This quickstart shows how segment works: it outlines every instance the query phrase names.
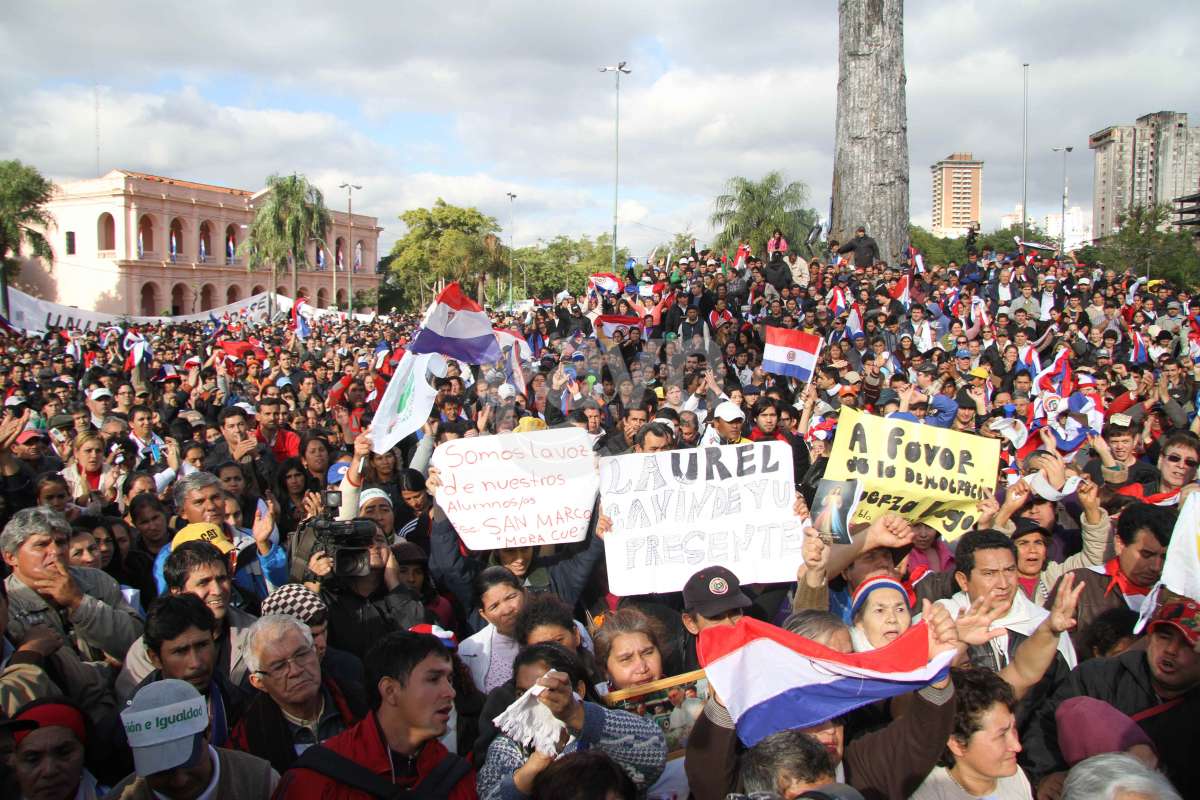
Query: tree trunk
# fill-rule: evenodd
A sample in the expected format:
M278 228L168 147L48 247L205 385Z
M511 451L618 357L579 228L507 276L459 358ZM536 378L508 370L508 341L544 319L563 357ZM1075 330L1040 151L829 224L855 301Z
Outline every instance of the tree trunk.
M877 241L882 258L893 264L901 261L909 242L909 175L903 35L903 0L839 0L839 70L832 197L832 237L844 243L854 236L857 227L862 226Z

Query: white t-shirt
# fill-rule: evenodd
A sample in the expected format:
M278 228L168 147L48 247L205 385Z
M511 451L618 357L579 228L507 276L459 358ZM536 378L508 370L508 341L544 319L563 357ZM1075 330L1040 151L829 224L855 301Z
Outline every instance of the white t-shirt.
M967 792L954 780L947 768L938 765L926 778L911 796L909 800L1031 800L1033 796L1031 786L1023 771L1018 769L1014 775L999 779L994 791L986 795L974 795Z

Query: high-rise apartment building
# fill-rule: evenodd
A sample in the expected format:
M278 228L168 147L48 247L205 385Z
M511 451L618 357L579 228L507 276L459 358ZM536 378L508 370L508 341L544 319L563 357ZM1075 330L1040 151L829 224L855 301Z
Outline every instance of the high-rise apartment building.
M1134 206L1170 204L1175 198L1196 192L1200 187L1200 128L1189 127L1186 113L1162 111L1138 118L1134 124L1111 126L1089 136L1089 148L1094 151L1093 212L1093 233L1099 239L1117 231L1119 215Z
M983 162L974 160L972 152L954 153L931 166L932 178L932 232L939 237L956 237L964 235L969 224L980 220L982 209L982 178Z

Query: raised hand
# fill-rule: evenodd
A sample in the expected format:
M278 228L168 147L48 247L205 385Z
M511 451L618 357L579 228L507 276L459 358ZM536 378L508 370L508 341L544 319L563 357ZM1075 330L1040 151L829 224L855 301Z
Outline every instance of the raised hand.
M802 546L803 564L797 575L797 581L803 581L810 587L818 587L826 584L828 563L831 550L829 542L816 528L806 527L804 533L804 540Z
M1057 634L1072 630L1076 624L1076 612L1079 599L1084 588L1084 583L1080 582L1076 586L1074 573L1068 572L1061 579L1053 606L1047 621L1052 631Z
M1006 634L1006 630L1002 627L993 630L990 626L1007 613L1006 605L982 596L974 602L968 609L960 614L955 621L956 632L959 640L967 645L980 645Z
M47 568L45 577L35 579L32 583L31 588L45 599L53 602L62 608L73 610L83 602L83 593L70 574L66 566L61 562L55 561Z
M947 610L939 604L932 603L926 598L922 603L922 620L927 625L929 644L929 654L930 658L947 651L958 651L960 643L954 621Z
M908 521L896 514L888 513L880 517L871 523L867 530L867 539L864 549L871 549L881 547L893 548L906 546L912 543L914 532Z

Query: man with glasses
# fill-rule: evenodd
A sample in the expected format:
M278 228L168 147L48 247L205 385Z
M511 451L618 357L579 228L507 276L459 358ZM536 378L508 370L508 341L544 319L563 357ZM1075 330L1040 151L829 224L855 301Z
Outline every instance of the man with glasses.
M1176 504L1180 502L1182 489L1196 480L1197 467L1200 463L1200 438L1189 431L1177 431L1166 436L1162 441L1157 466L1158 475L1156 479L1143 483L1132 483L1120 489L1119 493L1134 497L1147 503Z
M310 627L295 617L287 614L273 614L260 618L249 630L246 645L250 682L259 692L250 703L233 733L233 743L236 748L268 760L276 771L284 773L307 748L330 739L356 724L367 713L357 692L344 692L338 682L322 672L321 660Z

